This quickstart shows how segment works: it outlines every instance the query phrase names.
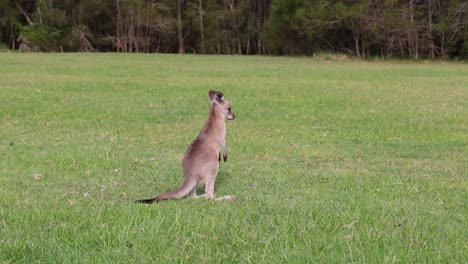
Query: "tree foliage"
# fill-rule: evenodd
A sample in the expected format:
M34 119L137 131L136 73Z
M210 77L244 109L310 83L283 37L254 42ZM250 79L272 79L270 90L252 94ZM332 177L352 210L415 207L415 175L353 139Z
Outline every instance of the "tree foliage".
M463 0L176 0L0 0L0 41L12 49L50 51L93 51L191 53L226 54L303 54L308 55L318 52L344 53L362 57L373 56L423 58L468 58L468 2Z

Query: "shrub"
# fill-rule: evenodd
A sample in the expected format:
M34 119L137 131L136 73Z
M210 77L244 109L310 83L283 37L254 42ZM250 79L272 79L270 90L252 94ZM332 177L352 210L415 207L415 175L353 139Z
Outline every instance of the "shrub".
M33 25L31 26L27 26L21 27L20 34L19 38L21 42L20 50L25 51L35 51L39 50L44 51L58 51L62 49L60 43L63 37L63 31L53 27L47 26Z

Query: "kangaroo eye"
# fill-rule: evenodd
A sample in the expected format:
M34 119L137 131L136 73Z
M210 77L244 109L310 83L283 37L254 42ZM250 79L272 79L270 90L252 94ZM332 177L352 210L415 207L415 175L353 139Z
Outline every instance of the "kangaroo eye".
M231 107L229 107L228 109L229 113L231 111Z

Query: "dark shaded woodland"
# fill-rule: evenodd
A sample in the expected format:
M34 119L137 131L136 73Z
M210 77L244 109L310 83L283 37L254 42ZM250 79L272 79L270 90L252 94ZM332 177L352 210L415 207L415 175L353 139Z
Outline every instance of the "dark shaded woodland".
M440 58L468 59L468 1L456 0L17 0L0 0L0 49L27 51L100 52L138 52L219 54L311 55L315 53L342 53L359 57Z

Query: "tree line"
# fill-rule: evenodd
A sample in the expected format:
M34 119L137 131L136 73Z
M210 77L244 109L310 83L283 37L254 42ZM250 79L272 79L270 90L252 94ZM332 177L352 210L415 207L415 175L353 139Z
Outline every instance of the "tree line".
M468 58L468 1L464 0L15 0L0 0L0 44L12 50L28 51L101 52L135 52L228 54L310 55L321 52L347 54L362 57L438 58Z

